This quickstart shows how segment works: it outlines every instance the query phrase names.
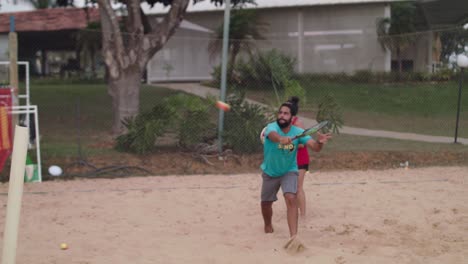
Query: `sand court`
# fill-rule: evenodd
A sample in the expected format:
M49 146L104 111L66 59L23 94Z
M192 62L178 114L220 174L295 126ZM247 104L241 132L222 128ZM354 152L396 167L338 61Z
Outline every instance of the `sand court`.
M466 263L468 256L468 167L437 167L433 168L355 171L315 172L307 175L305 181L308 215L299 221L299 238L307 247L305 251L295 255L288 254L283 248L289 237L283 196L273 206L273 222L275 230L274 234L264 234L259 202L259 195L261 180L260 173L236 175L210 175L143 177L116 179L81 179L69 181L55 181L25 185L18 248L17 263L97 263L101 264L124 263ZM0 188L2 208L0 221L2 234L5 219L8 184L2 184ZM60 243L67 243L69 248L60 250Z

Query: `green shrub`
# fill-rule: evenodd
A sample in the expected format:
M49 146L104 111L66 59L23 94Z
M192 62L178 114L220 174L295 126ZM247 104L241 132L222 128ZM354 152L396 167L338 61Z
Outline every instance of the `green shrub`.
M319 100L318 110L316 117L317 122L321 122L326 120L330 121L330 124L322 130L325 132L329 132L330 131L334 133L339 133L339 129L344 125L342 112L341 108L333 95L329 93Z
M375 79L373 78L374 74L371 71L367 70L358 70L360 71L356 71L351 77L351 81L359 83L369 83L373 81Z
M283 89L287 81L291 79L294 73L295 59L292 58L282 53L275 49L269 51L263 52L253 55L247 63L241 62L237 70L238 72L241 83L246 85L249 87L253 87L267 89L272 88Z
M349 82L351 79L350 75L348 75L345 73L326 73L328 74L322 73L304 73L300 74L296 74L292 77L297 80L298 80L302 83L309 83L328 82Z
M234 66L233 73L230 80L227 80L229 87L236 84L236 87L248 87L258 89L269 89L273 88L278 90L282 90L287 82L291 79L294 74L295 59L292 58L274 49L272 50L252 55L247 61L239 58ZM221 80L221 66L215 66L211 74L213 86L219 85Z
M201 143L205 137L214 137L215 133L212 128L213 126L210 122L209 114L210 106L198 97L181 94L168 97L168 98L154 107L149 111L141 113L134 118L125 120L124 124L127 129L126 133L118 137L116 141L116 149L120 151L130 152L140 154L148 153L154 149L157 138L163 135L170 130L177 132L179 145L183 147L189 147L194 144Z
M230 95L226 101L231 105L231 111L225 113L225 118L223 138L227 147L232 149L236 153L254 153L262 150L262 146L259 139L259 133L268 122L267 118L265 116L265 110L260 106L243 101L243 95Z
M210 121L209 111L212 104L208 104L200 98L183 94L179 94L171 97L167 101L168 105L173 108L173 111L177 113L175 117L178 137L178 142L181 147L189 147L193 145L204 141L205 138L210 138L215 137L216 132L213 128L214 126Z
M175 114L174 109L165 104L158 104L149 111L138 114L136 117L124 120L123 123L127 131L126 133L117 137L115 148L120 151L136 153L137 154L144 154L150 152L154 147L156 139L164 134L173 121Z
M351 75L343 73L323 73L319 74L313 73L298 74L293 77L298 80L302 83L325 82L343 82L366 83L393 83L416 82L424 82L435 81L439 82L448 81L456 79L457 74L452 69L443 69L434 73L420 72L405 72L401 73L395 72L373 72L365 70L356 71L355 73Z
M457 77L455 77L456 75L453 70L446 68L445 68L436 72L431 75L431 80L434 81L440 82L443 81L447 81L455 79Z
M293 96L297 96L300 100L300 102L303 106L307 104L306 99L306 92L305 90L298 81L294 80L290 80L285 84L284 97L284 101L288 100L289 98Z

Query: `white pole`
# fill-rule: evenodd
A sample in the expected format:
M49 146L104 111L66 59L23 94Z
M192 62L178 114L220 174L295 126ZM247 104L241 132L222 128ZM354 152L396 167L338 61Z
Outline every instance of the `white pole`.
M20 215L21 203L23 191L26 156L28 144L28 128L19 126L16 126L15 131L12 157L10 173L9 186L7 205L7 210L4 233L2 264L14 264L16 260L16 254L18 234Z
M384 72L391 72L391 61L392 57L391 50L387 48L385 48L385 57L384 68ZM391 8L389 4L388 3L385 7L384 12L384 17L387 18L391 18Z
M227 85L227 70L229 38L230 11L230 0L225 0L224 5L225 3L224 17L223 34L222 57L221 77L220 98L221 101L225 102L226 93ZM222 151L222 147L223 143L222 141L223 137L224 121L224 111L220 109L219 111L218 134L218 150L221 155Z
M39 122L38 115L38 110L37 105L34 105L33 107L35 122L35 129L36 139L35 137L36 143L36 152L38 175L39 182L42 182L42 168L41 161L40 142Z
M304 58L303 60L304 52L304 25L303 12L304 11L300 10L298 12L298 52L297 56L298 60L298 71L299 73L303 73L303 68Z

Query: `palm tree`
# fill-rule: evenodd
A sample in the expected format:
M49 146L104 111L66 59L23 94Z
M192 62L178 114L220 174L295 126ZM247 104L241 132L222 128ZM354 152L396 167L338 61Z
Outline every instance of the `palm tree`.
M265 30L266 23L261 22L261 21L254 10L240 9L235 9L230 17L229 32L229 39L228 50L229 54L228 79L229 80L232 74L237 57L241 52L245 52L251 55L255 48L255 40L264 40L265 38L262 34ZM210 55L212 58L220 53L222 49L224 22L215 31L215 38L209 44L208 48Z
M421 25L417 24L420 22L416 5L414 3L405 2L401 3L396 3L391 5L391 18L382 18L377 23L377 30L378 40L383 49L388 49L396 53L398 64L399 74L402 74L402 52L416 41L415 33Z

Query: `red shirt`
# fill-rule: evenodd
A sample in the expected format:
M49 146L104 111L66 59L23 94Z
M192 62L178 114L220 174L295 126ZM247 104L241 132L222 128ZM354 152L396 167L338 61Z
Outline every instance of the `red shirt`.
M297 155L297 163L299 166L302 165L308 165L309 163L309 157L308 150L307 146L305 146L301 148L298 148ZM296 117L295 115L292 120L292 125L294 125L297 123L298 119L297 115Z

